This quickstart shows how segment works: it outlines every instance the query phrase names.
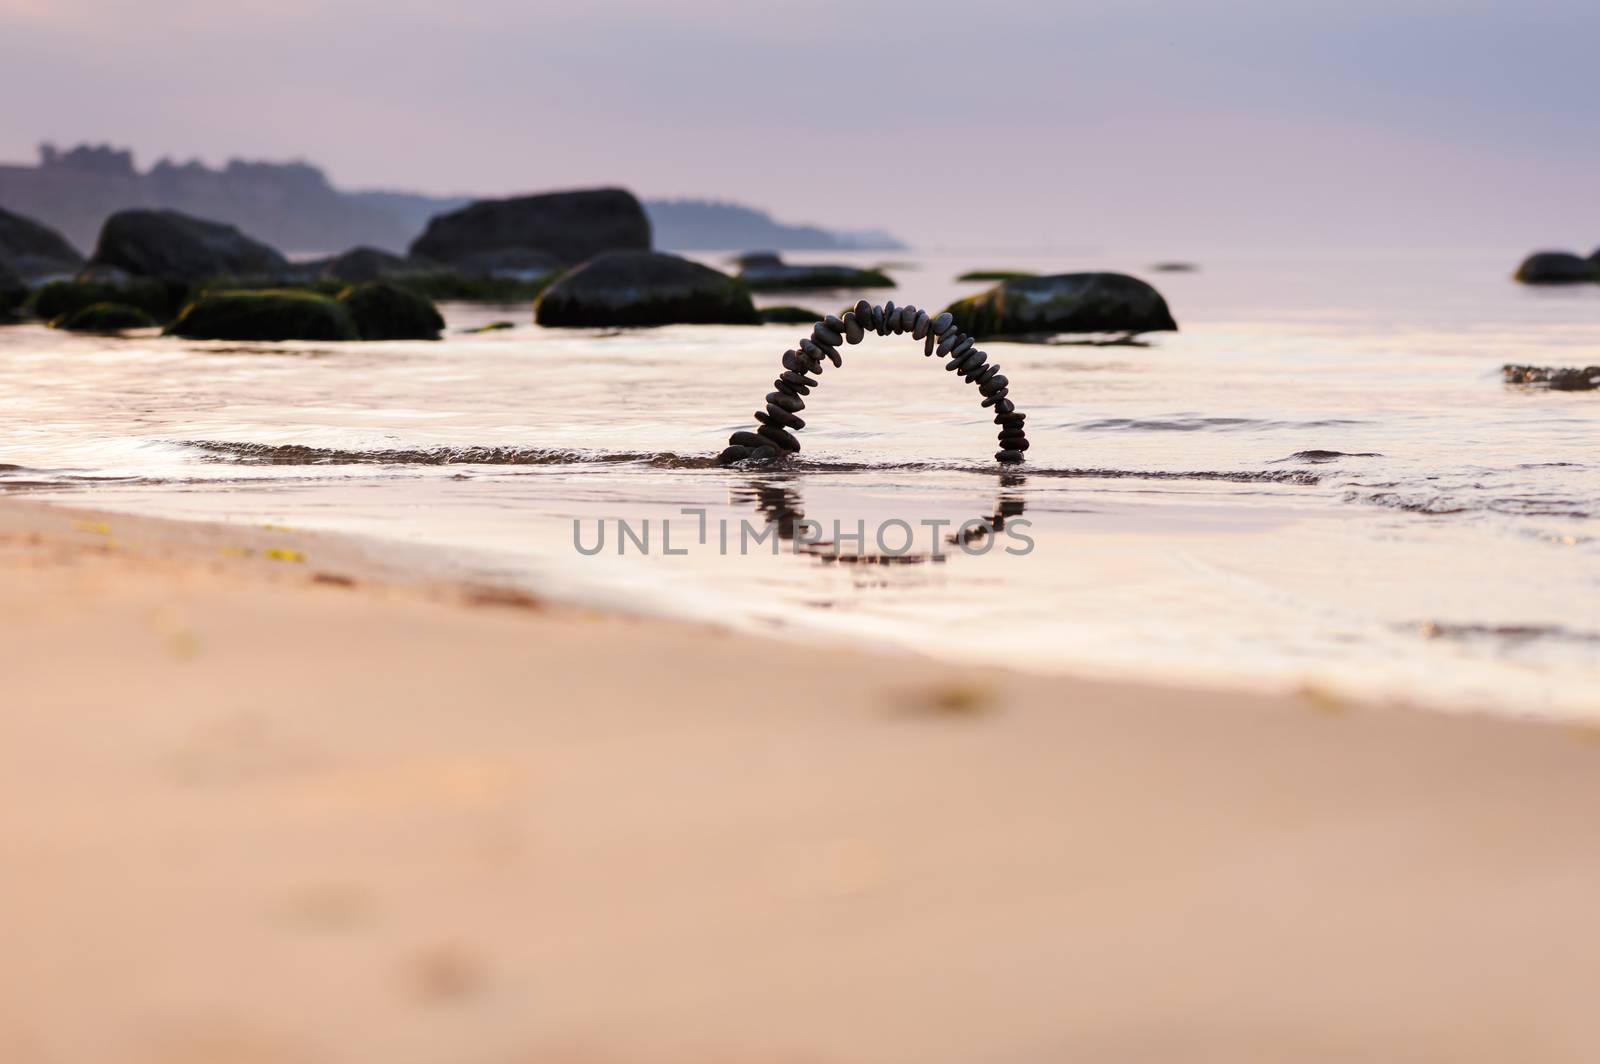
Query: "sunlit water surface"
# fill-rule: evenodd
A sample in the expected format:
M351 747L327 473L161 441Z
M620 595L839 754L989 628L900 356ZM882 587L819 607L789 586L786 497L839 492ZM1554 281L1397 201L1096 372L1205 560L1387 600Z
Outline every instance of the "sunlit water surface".
M1563 394L1502 384L1502 362L1577 365L1600 363L1600 286L1532 291L1507 280L1510 252L1494 255L1211 256L1197 273L1150 273L1144 259L1024 255L791 255L892 264L900 288L868 295L937 308L982 286L952 280L963 268L1125 269L1158 285L1183 329L1134 346L986 344L1007 375L1033 444L1025 464L1004 474L993 461L995 427L974 393L907 337L867 338L807 401L803 455L782 469L719 469L710 462L732 430L750 426L798 326L668 328L608 333L536 329L526 306L445 306L451 330L442 343L252 345L70 336L32 325L0 329L0 489L110 510L362 533L430 547L448 571L632 609L712 619L817 645L829 638L889 640L948 660L1197 682L1296 687L1517 713L1600 716L1600 394ZM767 300L836 310L857 293L802 294ZM1002 529L956 542L962 522L999 519ZM503 317L516 329L468 336L460 330ZM741 553L741 523L775 534Z

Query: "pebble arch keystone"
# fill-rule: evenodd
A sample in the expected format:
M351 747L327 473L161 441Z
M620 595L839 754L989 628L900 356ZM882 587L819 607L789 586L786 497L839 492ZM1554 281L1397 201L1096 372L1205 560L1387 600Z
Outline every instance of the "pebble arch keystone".
M770 460L798 453L801 447L795 435L806 423L797 416L828 363L841 368L840 346L860 344L869 331L883 336L906 333L924 341L924 356L931 356L936 349L966 384L977 384L982 406L994 411L1000 449L993 458L1003 464L1021 463L1028 445L1024 428L1025 416L1009 398L1009 381L976 345L973 338L959 331L949 311L934 317L913 306L896 307L892 301L880 307L863 300L835 315L828 315L813 326L812 331L782 356L783 370L765 401L765 409L755 412L756 431L735 431L716 460L720 466L746 460Z

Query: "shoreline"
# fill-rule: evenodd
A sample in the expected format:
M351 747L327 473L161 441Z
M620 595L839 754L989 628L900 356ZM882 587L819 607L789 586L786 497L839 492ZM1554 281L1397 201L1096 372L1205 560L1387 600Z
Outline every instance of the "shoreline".
M1581 1061L1600 1052L1587 991L1600 930L1591 902L1600 884L1590 812L1600 800L1600 748L1590 727L1351 704L1334 698L1162 687L954 665L883 648L801 645L799 632L744 633L555 604L521 592L442 579L401 548L340 535L170 521L0 497L5 712L0 712L0 865L23 871L0 878L0 1055L9 1061L721 1060L926 1061L983 1059Z

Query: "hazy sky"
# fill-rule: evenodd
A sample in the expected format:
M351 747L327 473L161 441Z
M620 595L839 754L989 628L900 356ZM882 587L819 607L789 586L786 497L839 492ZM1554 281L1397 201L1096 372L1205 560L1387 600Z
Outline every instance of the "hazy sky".
M37 142L107 141L133 147L143 167L161 157L307 159L323 166L338 185L492 194L614 182L646 195L722 196L765 207L782 219L851 227L884 226L919 244L1134 247L1171 252L1224 245L1467 246L1600 244L1600 2L1476 2L1472 0L1258 0L992 0L944 3L540 0L233 0L225 3L107 0L0 0L0 160L32 161Z

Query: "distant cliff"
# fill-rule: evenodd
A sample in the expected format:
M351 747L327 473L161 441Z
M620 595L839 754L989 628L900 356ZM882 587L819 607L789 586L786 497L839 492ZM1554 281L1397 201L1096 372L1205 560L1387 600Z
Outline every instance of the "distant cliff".
M92 250L103 220L114 211L134 207L171 208L202 218L228 223L289 254L329 254L365 244L402 254L433 215L465 206L471 199L386 191L342 191L333 187L319 168L304 162L275 163L231 160L219 170L195 161L180 164L164 158L147 171L138 171L131 152L106 145L82 145L63 152L48 144L41 146L39 165L0 165L0 206L53 227L84 252ZM811 226L782 225L760 211L732 204L697 200L645 201L657 248L687 250L898 248L904 245L882 232L838 233Z
M902 249L906 245L883 231L838 232L807 225L789 225L776 222L765 212L735 204L704 200L645 200L645 208L651 220L656 248L672 250L779 250Z

